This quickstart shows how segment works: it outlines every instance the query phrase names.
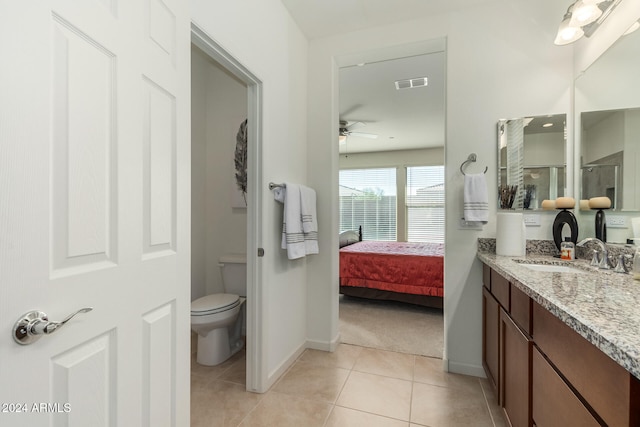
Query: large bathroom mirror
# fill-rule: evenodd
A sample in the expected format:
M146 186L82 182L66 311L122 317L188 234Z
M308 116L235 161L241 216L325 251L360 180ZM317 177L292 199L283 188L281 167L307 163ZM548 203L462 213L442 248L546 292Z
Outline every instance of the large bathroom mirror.
M575 81L576 131L576 145L579 150L579 192L581 200L595 197L608 196L612 203L611 209L618 211L640 211L640 174L636 171L640 163L640 85L637 80L640 73L640 30L625 34L613 45Z
M498 120L498 148L499 152L498 161L498 188L513 188L517 186L512 206L504 206L498 201L500 208L507 208L533 210L540 209L543 200L564 196L566 177L566 114L548 115Z

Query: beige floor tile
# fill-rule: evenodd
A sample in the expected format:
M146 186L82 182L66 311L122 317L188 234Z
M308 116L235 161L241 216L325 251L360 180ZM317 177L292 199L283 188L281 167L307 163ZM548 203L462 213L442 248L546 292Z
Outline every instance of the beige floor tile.
M401 420L409 421L412 382L409 381L353 371L349 377L336 403L339 406L354 409Z
M210 383L214 379L204 375L196 375L192 373L191 374L191 389L192 391L199 388L203 388Z
M494 427L481 389L476 393L463 388L449 388L414 382L411 409L411 422L427 426L470 427Z
M414 381L422 383L457 389L463 389L473 393L479 393L481 389L478 377L469 376L451 373L443 371L442 360L428 357L416 356L414 377Z
M346 344L339 344L334 352L320 351L322 350L307 349L302 355L299 360L323 366L327 366L348 369L352 369L358 357L361 353L363 349L362 347Z
M302 361L297 361L288 372L287 371L272 389L277 392L317 400L321 400L332 403L336 400L350 372L345 369L322 366Z
M336 406L331 413L325 427L401 427L409 427L407 422L355 410Z
M226 427L237 426L258 404L265 395L247 392L243 386L226 382L213 380L207 387L192 389L191 402L191 427Z
M487 379L480 379L480 383L491 415L494 423L495 427L505 427L508 425L507 423L502 409L499 405L495 390L493 388L490 383Z
M394 352L375 349L365 348L362 351L353 369L356 371L363 372L400 379L409 380L413 380L414 362L415 356L413 355Z
M215 379L219 377L236 362L235 357L232 357L228 360L226 360L220 364L215 366L205 366L200 364L196 361L196 357L195 352L191 357L191 376L197 376L206 378L211 380Z
M246 386L246 357L242 357L236 361L225 371L219 376L219 380L227 381Z
M267 393L260 403L242 422L239 426L248 427L308 427L323 426L333 405L326 402L301 398L271 391Z

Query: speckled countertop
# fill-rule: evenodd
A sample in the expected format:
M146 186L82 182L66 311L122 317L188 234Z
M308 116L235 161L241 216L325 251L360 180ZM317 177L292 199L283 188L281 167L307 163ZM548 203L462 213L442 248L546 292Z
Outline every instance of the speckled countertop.
M524 257L514 257L498 256L486 245L480 244L477 258L491 267L589 341L635 376L640 379L640 281L634 281L632 275L599 270L590 266L588 261L581 259L573 261L562 261L549 255L529 254ZM578 273L564 273L535 271L523 266L522 262L530 263L567 265L585 271Z

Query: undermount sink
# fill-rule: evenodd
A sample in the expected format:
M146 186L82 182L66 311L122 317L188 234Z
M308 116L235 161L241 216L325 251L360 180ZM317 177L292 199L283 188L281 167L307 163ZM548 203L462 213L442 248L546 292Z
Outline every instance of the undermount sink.
M528 268L535 271L551 272L564 273L585 273L585 271L572 267L564 265L544 264L535 264L519 263L524 267Z

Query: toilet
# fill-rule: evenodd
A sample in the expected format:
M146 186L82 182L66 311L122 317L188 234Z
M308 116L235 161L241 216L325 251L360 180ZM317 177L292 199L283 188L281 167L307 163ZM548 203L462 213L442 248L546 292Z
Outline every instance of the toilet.
M227 254L219 259L225 293L207 295L191 302L191 329L198 334L197 355L196 361L200 364L210 366L215 366L225 361L244 346L243 335L243 326L245 322L246 280L246 254Z

